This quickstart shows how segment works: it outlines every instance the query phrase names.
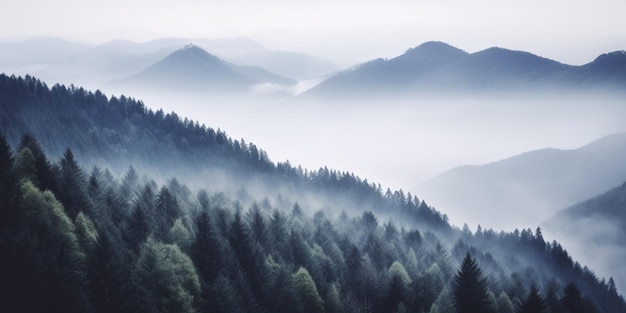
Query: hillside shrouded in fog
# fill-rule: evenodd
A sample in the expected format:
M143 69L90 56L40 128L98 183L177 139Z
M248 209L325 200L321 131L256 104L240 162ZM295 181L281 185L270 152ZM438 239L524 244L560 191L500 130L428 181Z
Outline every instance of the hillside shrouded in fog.
M3 306L30 312L62 311L75 312L435 312L511 312L536 308L551 312L622 312L626 307L613 278L598 278L593 270L573 260L560 243L544 239L541 228L497 232L487 228L474 231L449 224L447 217L408 193L384 189L353 174L324 168L314 171L270 161L265 151L173 113L154 112L132 98L108 98L101 93L57 85L51 88L31 77L21 78L0 76L0 94L3 134L0 138L0 198L1 204L0 245L6 253L2 262Z
M599 0L594 2L496 1L277 1L119 1L36 0L5 3L0 17L0 312L198 312L538 313L626 313L623 291L626 285L625 201L626 163L622 161L626 148L626 5L622 0Z

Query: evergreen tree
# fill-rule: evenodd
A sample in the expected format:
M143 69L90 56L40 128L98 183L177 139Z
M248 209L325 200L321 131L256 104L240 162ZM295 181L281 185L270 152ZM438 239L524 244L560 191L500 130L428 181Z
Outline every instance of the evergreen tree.
M91 216L95 216L95 213L91 211L92 205L88 198L85 177L83 171L78 165L71 150L67 148L59 164L60 173L59 180L56 185L59 187L58 192L59 201L63 204L68 214L72 219L76 217L79 212L84 211Z
M211 282L216 279L223 265L222 254L222 247L211 222L209 214L204 210L195 220L196 226L196 234L190 249L190 255L198 271L200 278L205 282Z
M149 237L152 232L152 226L149 216L144 207L137 205L129 218L125 234L125 239L129 246L132 251L138 254L142 243Z
M161 241L171 243L172 239L169 235L169 231L173 225L176 219L180 216L181 212L176 198L172 195L167 187L162 187L157 196L153 218L154 224L155 237Z
M35 158L32 152L29 148L22 148L17 155L15 162L15 166L13 171L18 179L26 179L32 182L36 186L40 186L39 179L37 172L35 161Z
M515 309L513 304L507 294L503 291L502 291L498 297L497 300L498 308L498 312L501 313L514 313Z
M96 313L115 312L132 312L133 307L132 304L137 300L137 293L133 288L130 280L132 269L132 259L129 257L130 253L120 240L111 235L108 230L99 232L87 259L90 296Z
M433 313L455 313L455 308L449 291L447 287L442 290L442 291L432 305L430 312Z
M393 312L398 310L398 306L401 304L405 305L408 294L408 291L411 280L408 274L402 265L396 261L391 266L388 271L389 283L384 301L383 302L383 312Z
M302 307L302 313L320 313L324 312L324 303L321 297L320 297L315 283L306 269L301 267L294 275L294 287L296 294L300 300Z
M596 312L595 307L588 298L582 296L579 289L573 283L569 283L564 289L564 294L561 303L563 308L566 313L592 313Z
M264 288L262 280L262 272L261 270L262 262L259 262L260 258L255 245L250 237L249 231L243 221L242 222L240 211L237 211L229 231L229 243L238 264L234 265L239 265L236 269L240 270L244 279L250 287L253 294L257 301L264 300Z
M438 296L442 291L446 283L445 277L438 264L434 262L431 267L423 274L421 278L423 283L422 298L423 302L422 305L425 309L429 308L435 301Z
M41 192L31 181L24 181L21 185L19 204L19 214L16 218L12 238L7 251L3 251L3 257L11 258L13 266L8 276L1 279L5 297L3 305L16 311L33 312L88 312L90 308L86 292L85 256L79 245L74 225L65 212L61 204L50 191Z
M55 181L56 179L56 174L53 170L51 165L46 156L38 140L34 136L27 134L22 137L22 140L18 150L19 151L27 147L32 152L34 163L36 178L33 182L40 190L50 190L55 191L57 190Z
M529 294L523 299L521 304L518 310L519 313L545 313L547 308L544 298L539 294L537 287L533 284L530 289Z
M187 313L196 312L200 291L200 283L195 269L191 260L175 245L165 244L150 238L142 246L139 258L135 267L135 287L138 291L137 312L161 313L174 312Z
M294 275L291 274L289 268L276 263L270 256L266 261L266 267L268 271L268 286L266 304L268 312L285 313L297 312L301 310L301 304L296 294L294 286Z
M476 262L468 252L465 257L459 270L454 278L453 291L453 302L458 313L484 313L493 312L493 308L491 307L488 295L487 282L483 276L482 271Z

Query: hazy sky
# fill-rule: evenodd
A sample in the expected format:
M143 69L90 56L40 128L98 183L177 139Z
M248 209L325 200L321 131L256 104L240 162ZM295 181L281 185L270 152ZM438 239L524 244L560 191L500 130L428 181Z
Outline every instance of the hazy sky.
M343 66L377 57L392 57L426 40L441 40L471 52L495 46L528 51L570 64L580 64L588 62L603 52L626 49L626 23L622 13L626 11L626 0L573 1L557 0L548 1L538 0L513 1L503 0L441 0L390 0L384 1L362 0L268 1L232 0L227 1L187 0L172 1L156 0L111 0L107 1L75 0L44 1L40 0L1 0L3 5L0 11L0 39L13 39L33 36L50 35L98 41L120 38L142 41L164 36L213 38L222 37L248 36L259 41L272 50L288 50L305 52L328 58Z

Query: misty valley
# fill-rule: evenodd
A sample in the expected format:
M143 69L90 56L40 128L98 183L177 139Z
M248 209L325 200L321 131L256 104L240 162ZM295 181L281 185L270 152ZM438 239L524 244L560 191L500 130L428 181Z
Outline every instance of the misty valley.
M582 66L567 65L526 52L495 48L469 53L441 42L425 42L394 58L372 60L343 70L326 60L301 53L272 51L249 39L216 40L171 38L142 43L116 41L94 46L50 38L0 45L0 160L0 312L252 312L609 313L626 312L623 290L626 286L626 232L626 132L626 52L609 52Z

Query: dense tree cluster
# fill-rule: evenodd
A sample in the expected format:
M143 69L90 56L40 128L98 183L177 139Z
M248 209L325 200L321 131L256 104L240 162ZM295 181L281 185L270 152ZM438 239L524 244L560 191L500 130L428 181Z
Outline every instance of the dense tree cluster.
M598 280L590 270L574 263L559 243L545 243L539 230L508 233L478 230L437 230L398 226L391 222L384 223L370 210L352 217L344 214L335 219L320 210L311 215L295 199L277 198L255 199L245 208L239 198L215 191L193 190L173 178L161 186L130 168L119 178L97 167L87 171L80 167L68 148L57 162L50 161L35 137L25 136L14 150L0 134L0 215L0 278L0 303L6 311L41 312L407 312L534 312L557 313L595 312L602 313L625 312L626 305L612 281ZM340 202L333 210L342 210Z

